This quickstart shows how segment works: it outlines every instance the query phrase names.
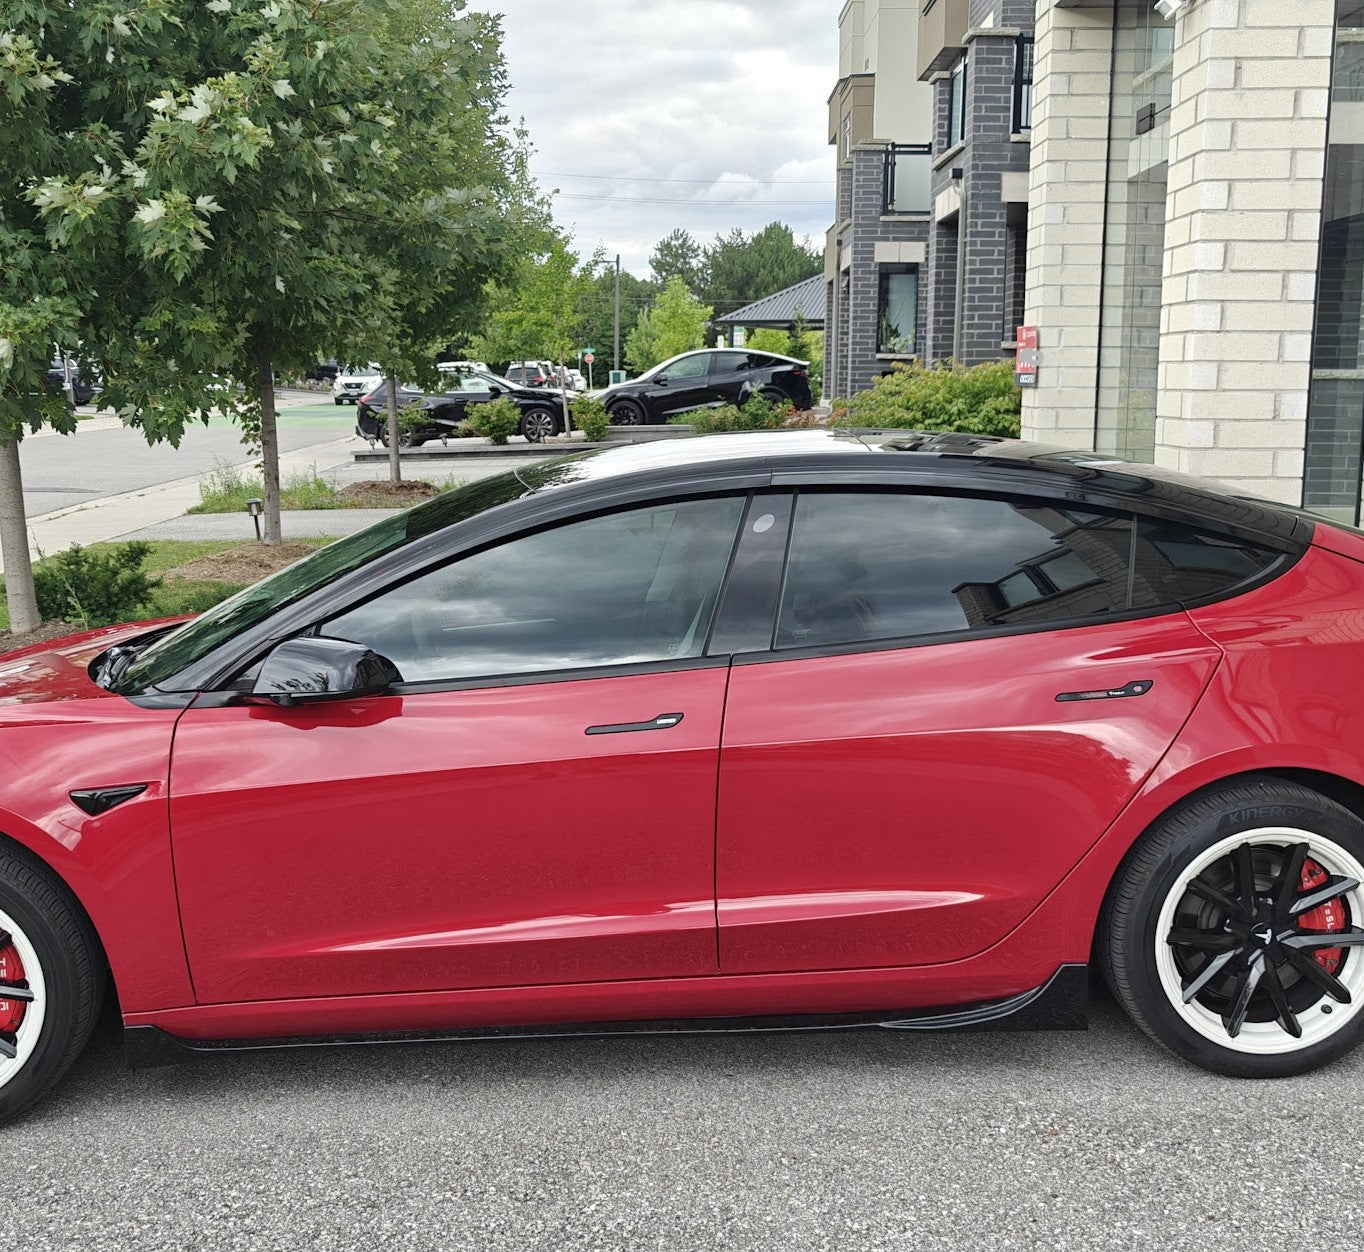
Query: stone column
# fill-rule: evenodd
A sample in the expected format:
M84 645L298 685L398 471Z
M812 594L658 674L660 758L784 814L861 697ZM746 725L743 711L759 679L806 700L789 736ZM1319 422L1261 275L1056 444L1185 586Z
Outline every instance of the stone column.
M1023 437L1074 447L1093 447L1098 359L1108 118L1111 105L1112 8L1064 8L1055 0L1038 0L1029 200L1026 323L1039 326L1040 364L1037 389L1023 393Z
M1301 492L1336 0L1193 0L1176 19L1155 460L1163 466L1218 479L1244 490L1298 504Z

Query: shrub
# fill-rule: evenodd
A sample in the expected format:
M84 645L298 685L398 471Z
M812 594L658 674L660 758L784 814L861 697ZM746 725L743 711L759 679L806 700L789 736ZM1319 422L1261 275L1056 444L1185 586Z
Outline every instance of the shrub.
M492 401L470 406L468 410L468 422L477 433L487 438L493 445L506 445L510 436L519 432L521 420L521 412L517 405L504 395Z
M833 424L843 426L899 428L1016 437L1020 434L1021 392L1014 381L1012 362L998 361L969 368L953 363L941 366L896 365L892 373L877 380L870 389L847 400L835 401Z
M584 396L579 396L571 402L570 410L573 421L589 442L599 442L606 438L610 425L610 419L603 405L597 400Z
M680 415L670 421L680 424L690 424L700 433L714 433L776 429L784 426L787 416L795 410L787 406L780 410L756 391L742 406L724 405L708 409L703 409Z
M95 552L75 546L53 557L42 560L33 570L35 591L40 613L45 620L60 618L69 621L82 623L88 628L109 625L146 616L160 581L145 574L141 567L151 552L150 544L134 540Z

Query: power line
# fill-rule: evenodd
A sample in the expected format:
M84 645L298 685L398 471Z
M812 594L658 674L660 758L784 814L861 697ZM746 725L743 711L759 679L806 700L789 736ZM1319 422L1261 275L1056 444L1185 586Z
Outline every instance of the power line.
M553 192L559 199L582 200L628 204L657 204L688 205L698 207L725 208L731 211L744 208L829 206L833 199L779 201L758 201L736 202L696 200L687 199L615 196L601 196L573 193Z
M678 179L620 175L616 176L594 174L540 171L534 176L549 178L571 178L610 181L673 183L681 183L707 186L716 185L803 185L832 186L834 182L832 178L812 180L792 180L730 179Z

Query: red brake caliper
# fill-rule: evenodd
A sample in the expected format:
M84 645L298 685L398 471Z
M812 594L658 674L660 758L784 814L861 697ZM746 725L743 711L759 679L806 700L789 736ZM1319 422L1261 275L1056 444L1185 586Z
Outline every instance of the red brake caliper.
M1326 902L1303 914L1299 919L1299 925L1303 930L1329 933L1343 930L1347 927L1344 903L1338 898ZM1327 882L1329 877L1324 868L1308 857L1303 864L1300 877L1300 887L1303 892L1314 890ZM1318 963L1329 973L1335 974L1342 963L1343 949L1336 947L1315 949L1314 956Z
M27 1001L0 998L0 1033L14 1035L22 1021L26 1008ZM25 978L23 966L18 953L13 944L9 944L0 950L0 982L22 982Z

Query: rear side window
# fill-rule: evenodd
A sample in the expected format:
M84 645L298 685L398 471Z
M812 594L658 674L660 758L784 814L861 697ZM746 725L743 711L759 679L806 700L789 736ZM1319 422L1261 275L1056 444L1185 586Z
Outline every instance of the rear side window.
M1131 517L1059 507L1043 502L901 493L805 493L798 497L776 637L777 648L841 644L1052 622L1127 611Z
M1280 554L1250 542L1205 531L1177 522L1138 518L1133 583L1133 608L1143 608L1197 601L1223 594L1265 572Z

